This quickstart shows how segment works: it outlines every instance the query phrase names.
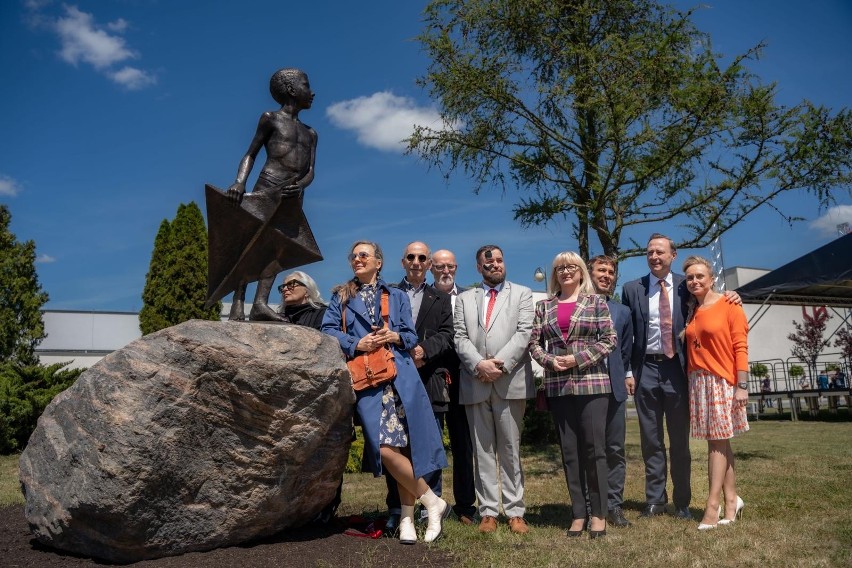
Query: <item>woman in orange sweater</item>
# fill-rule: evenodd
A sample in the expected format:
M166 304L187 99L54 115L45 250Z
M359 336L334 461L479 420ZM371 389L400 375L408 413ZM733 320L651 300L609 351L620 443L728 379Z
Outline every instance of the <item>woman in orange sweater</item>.
M747 343L748 325L742 307L721 300L723 295L714 289L713 271L709 260L691 255L683 265L687 288L691 295L684 341L687 349L691 432L692 437L708 441L708 463L709 493L704 514L698 529L705 530L732 523L740 514L745 504L736 492L733 454L729 439L748 430L746 406L748 401L748 358ZM725 498L725 517L720 520L723 491Z

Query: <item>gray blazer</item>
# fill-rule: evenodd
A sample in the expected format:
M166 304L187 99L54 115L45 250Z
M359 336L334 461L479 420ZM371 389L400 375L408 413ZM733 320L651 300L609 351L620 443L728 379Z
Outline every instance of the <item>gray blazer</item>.
M484 329L483 302L484 292L482 288L476 288L465 291L457 296L454 313L455 347L461 363L459 404L474 404L488 400L493 387L502 399L525 399L534 397L534 381L529 353L527 347L530 338L534 313L532 294L529 288L506 281L502 291L497 295L488 330ZM474 369L479 362L486 357L486 353L505 362L506 373L494 383L483 382L476 378Z

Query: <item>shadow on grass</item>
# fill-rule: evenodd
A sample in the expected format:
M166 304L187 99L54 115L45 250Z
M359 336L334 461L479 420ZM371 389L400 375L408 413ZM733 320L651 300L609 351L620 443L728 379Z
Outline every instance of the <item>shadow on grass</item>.
M567 529L570 525L573 518L572 510L568 504L547 504L528 507L524 516L527 521L533 525L542 526L548 525L568 530Z

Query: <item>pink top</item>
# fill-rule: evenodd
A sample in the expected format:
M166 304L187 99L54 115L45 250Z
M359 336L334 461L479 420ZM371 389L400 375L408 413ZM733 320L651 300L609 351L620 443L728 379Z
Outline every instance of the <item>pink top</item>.
M558 303L557 322L562 333L563 339L567 339L570 326L570 320L575 310L577 303L576 301L572 302Z

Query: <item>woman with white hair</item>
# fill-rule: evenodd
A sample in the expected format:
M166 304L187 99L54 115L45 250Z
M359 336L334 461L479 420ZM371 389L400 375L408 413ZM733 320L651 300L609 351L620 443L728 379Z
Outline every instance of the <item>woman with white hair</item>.
M584 260L574 252L561 252L554 258L548 287L551 296L536 304L529 350L532 358L545 369L543 386L559 437L565 474L571 500L572 518L567 537L580 537L587 524L586 494L588 495L590 512L589 527L590 539L606 535L608 483L608 469L605 450L606 440L606 419L611 387L606 358L617 344L616 334L604 296L596 294Z
M300 271L294 271L284 277L283 283L278 289L282 296L282 303L279 311L289 323L306 326L319 330L327 307L321 296L315 281L307 273Z

